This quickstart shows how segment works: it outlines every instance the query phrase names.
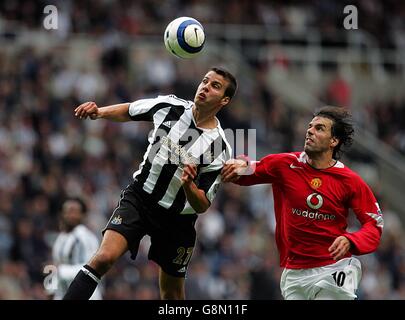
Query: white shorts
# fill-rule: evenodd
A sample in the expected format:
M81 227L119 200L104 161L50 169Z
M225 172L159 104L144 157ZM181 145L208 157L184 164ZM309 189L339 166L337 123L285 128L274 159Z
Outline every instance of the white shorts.
M281 276L280 286L282 294L285 300L352 300L357 298L355 293L358 287L362 275L361 264L358 259L352 257L342 259L333 264L321 267L305 269L289 269L285 268Z

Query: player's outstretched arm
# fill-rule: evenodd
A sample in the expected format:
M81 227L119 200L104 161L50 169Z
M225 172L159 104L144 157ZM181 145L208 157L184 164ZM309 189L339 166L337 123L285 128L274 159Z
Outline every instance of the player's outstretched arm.
M224 182L233 182L237 181L244 172L247 169L248 165L246 161L241 159L229 159L225 164L221 172L222 180Z
M130 103L125 103L113 105L102 107L98 107L96 103L89 101L91 102L86 102L80 105L74 110L75 116L81 119L87 119L88 117L93 120L100 119L106 119L119 122L123 122L131 120L128 112Z

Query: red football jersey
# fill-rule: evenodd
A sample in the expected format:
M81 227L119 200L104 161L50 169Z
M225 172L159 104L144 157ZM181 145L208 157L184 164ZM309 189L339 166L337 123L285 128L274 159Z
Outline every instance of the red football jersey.
M377 202L372 192L365 182L355 173L339 161L332 167L325 169L315 169L308 164L305 152L294 152L266 156L258 162L253 162L254 174L240 177L236 183L243 186L267 183L272 183L276 218L276 241L280 256L280 266L295 269L318 267L335 263L328 250L335 238L344 234L351 242L351 249L346 256L366 254L376 250L380 241L383 223L382 215ZM359 231L347 233L347 219L350 207L362 225Z

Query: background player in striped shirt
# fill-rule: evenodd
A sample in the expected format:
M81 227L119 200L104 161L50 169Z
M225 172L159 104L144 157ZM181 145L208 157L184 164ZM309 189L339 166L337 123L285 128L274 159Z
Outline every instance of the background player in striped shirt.
M297 152L267 155L247 170L249 163L245 160L230 161L223 169L223 182L231 181L244 186L258 184L271 183L273 188L274 203L276 218L276 241L280 257L280 265L284 267L280 285L284 299L353 299L361 277L361 268L360 261L352 256L370 253L376 250L379 244L383 225L383 218L378 204L371 190L361 178L338 160L343 146L349 146L352 141L353 128L346 109L327 106L315 114L307 129L304 152ZM352 209L361 224L361 228L354 232L347 232L349 209Z
M162 299L185 299L184 279L193 251L196 237L194 225L198 214L206 211L216 195L221 179L220 173L225 162L230 159L232 151L218 120L215 115L230 102L237 88L235 77L224 69L212 68L203 78L197 90L193 101L187 101L172 95L126 103L100 108L93 102L84 103L75 109L75 115L81 119L107 119L115 121L143 120L153 122L155 128L149 138L149 144L139 168L133 175L133 182L123 190L119 202L103 232L104 236L100 247L89 263L82 268L69 288L64 299L88 299L94 291L101 276L107 272L118 258L128 250L134 260L141 240L146 234L151 236L151 244L148 257L160 266L159 277L160 294Z
M60 221L61 231L58 235L52 248L52 256L54 265L57 267L57 282L55 290L52 294L54 299L58 300L62 299L68 287L83 265L93 256L99 245L99 242L96 236L84 223L84 219L87 211L87 207L83 200L79 198L73 197L65 200L62 206ZM102 299L101 291L98 287L94 292L90 299L97 300Z

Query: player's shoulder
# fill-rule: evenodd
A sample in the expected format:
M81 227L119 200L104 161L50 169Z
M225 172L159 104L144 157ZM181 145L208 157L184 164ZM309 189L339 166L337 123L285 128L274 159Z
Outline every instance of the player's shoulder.
M155 99L157 100L164 103L167 103L174 106L179 106L183 107L187 109L192 107L193 103L192 101L187 100L180 98L173 94L168 94L170 95L160 95Z
M363 181L360 175L356 172L347 166L342 162L341 161L337 161L337 162L333 168L333 171L345 177L346 177L352 182L356 181L361 182Z
M331 174L349 189L354 190L361 188L366 185L368 185L366 183L360 175L360 174L356 172L347 166L342 162L341 161L337 161L337 163L332 167L326 170L326 173Z

